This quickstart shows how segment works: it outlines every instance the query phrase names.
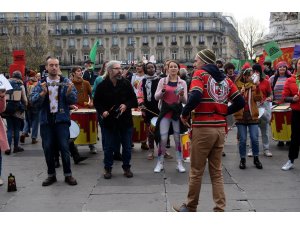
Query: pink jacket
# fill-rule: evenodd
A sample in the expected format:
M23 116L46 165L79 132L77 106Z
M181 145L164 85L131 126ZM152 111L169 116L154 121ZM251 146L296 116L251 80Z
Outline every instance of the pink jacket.
M6 128L0 114L0 147L1 151L5 151L9 149L10 148L8 144L7 136L6 132ZM6 106L6 101L5 97L1 98L0 96L0 113L1 113L5 110Z

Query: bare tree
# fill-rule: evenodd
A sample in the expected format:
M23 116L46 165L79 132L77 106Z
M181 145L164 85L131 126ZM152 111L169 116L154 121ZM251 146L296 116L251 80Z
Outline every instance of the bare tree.
M38 71L40 65L45 63L45 59L48 53L52 51L52 40L48 34L48 30L46 21L41 19L35 19L33 18L28 21L20 23L15 23L10 20L6 20L1 24L5 31L0 37L0 70L7 73L9 65L12 63L12 50L24 50L26 58L26 66L30 68Z
M253 45L265 35L266 28L262 25L259 21L252 17L247 17L240 23L238 29L239 35L243 43L246 50L246 58L252 59L254 52Z

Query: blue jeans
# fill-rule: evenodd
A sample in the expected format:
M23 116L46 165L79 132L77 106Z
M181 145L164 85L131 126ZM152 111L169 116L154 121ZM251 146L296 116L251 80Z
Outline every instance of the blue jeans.
M42 140L42 144L48 170L48 175L49 177L54 176L56 175L55 168L55 147L57 146L61 152L62 162L63 166L64 176L70 176L72 175L70 162L69 139L70 135L69 130L69 124L65 123L60 123L56 124L45 124L40 126L40 131Z
M27 113L27 119L25 121L25 125L23 131L24 134L26 134L30 133L30 128L32 129L31 134L31 138L35 138L36 139L38 135L38 130L39 122L40 112L35 112L31 110L30 109Z
M126 128L122 128L118 130L111 130L104 127L103 126L103 131L105 131L101 134L104 135L105 140L104 145L104 169L108 169L112 168L113 164L113 153L116 152L116 148L120 149L120 143L122 146L122 153L123 163L122 168L124 169L128 169L132 166L130 165L131 157L131 141L133 129L132 127Z
M12 139L12 133L14 133L14 147L17 147L19 144L19 135L21 128L22 123L22 119L16 117L10 116L6 118L7 124L7 135L8 143L11 149Z
M259 135L258 124L246 124L248 125L242 124L237 124L238 133L239 143L239 148L240 158L246 158L246 149L247 131L247 127L249 130L251 142L251 144L253 155L254 156L258 156L259 154L259 144L258 137Z

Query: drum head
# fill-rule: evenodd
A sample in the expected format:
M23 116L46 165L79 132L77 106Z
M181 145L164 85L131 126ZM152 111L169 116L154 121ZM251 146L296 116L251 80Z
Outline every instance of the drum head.
M257 118L261 118L261 117L264 113L265 112L265 108L259 107L259 117Z
M80 130L80 129L78 125L75 121L71 120L71 126L69 128L70 134L70 138L73 139L77 138L78 134L79 136Z
M151 120L151 125L155 127L156 125L156 124L158 117L153 117Z

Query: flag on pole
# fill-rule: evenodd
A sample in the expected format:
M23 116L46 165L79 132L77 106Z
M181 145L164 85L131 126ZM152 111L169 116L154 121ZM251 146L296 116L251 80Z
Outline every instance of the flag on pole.
M300 56L300 45L295 45L294 49L294 53L293 58L299 58Z
M271 41L264 45L264 48L266 52L271 59L273 61L278 58L282 55L282 52L280 48L276 42L275 41Z
M238 71L240 66L240 60L236 59L231 59L231 63L235 66L235 70Z
M95 64L96 55L97 53L97 49L99 45L99 39L98 39L93 46L90 52L89 56L91 61Z

